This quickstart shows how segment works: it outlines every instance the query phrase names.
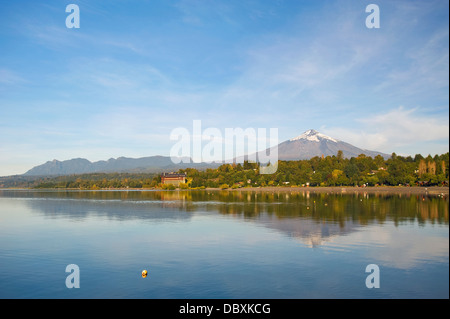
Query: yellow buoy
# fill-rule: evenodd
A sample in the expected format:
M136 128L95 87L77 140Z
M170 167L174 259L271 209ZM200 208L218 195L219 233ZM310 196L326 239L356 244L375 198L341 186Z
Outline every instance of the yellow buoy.
M148 273L147 270L143 270L142 273L142 277L145 278L146 278Z

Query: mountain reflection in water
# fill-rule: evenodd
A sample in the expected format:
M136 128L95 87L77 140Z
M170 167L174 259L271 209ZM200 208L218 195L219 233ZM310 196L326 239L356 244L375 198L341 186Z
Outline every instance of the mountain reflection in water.
M0 297L9 298L223 298L448 298L448 197L404 194L390 195L364 193L354 194L299 191L218 191L202 190L180 191L96 191L0 190ZM64 284L67 275L63 270L70 263L80 265L82 275L82 290L67 289ZM369 264L377 264L382 272L382 289L367 289L365 268ZM149 277L142 281L141 269L149 269Z
M194 213L217 213L242 219L260 224L289 236L301 238L314 247L331 237L342 235L357 231L359 227L391 221L396 225L416 222L420 225L427 223L448 225L448 197L444 199L434 196L412 195L392 195L363 193L359 194L313 193L306 191L281 192L223 191L193 190L195 191L2 191L4 195L19 198L38 199L29 204L32 209L48 218L65 218L80 220L91 215L99 215L118 220L136 219L156 221L164 221L189 220Z

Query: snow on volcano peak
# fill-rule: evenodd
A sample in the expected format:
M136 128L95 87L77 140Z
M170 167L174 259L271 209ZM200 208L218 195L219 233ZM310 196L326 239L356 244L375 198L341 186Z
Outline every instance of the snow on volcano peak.
M320 142L320 140L329 140L336 143L338 141L330 137L320 133L317 131L313 129L311 129L304 132L304 133L294 138L290 139L290 141L303 140L301 139L314 142Z

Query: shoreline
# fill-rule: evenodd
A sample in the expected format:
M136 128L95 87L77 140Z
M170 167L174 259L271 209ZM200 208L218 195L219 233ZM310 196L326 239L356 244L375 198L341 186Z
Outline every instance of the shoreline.
M425 195L449 195L449 187L434 186L432 187L411 187L389 186L359 187L353 187L349 186L339 187L333 186L335 187L272 187L250 188L226 189L230 191L250 191L265 192L263 191L272 192L299 192L322 193L331 193L354 194L358 193L385 194L402 194Z
M428 187L421 187L415 186L411 187L399 186L385 186L357 187L345 186L341 187L337 186L329 187L299 187L248 187L232 189L209 188L201 189L177 189L171 191L216 191L239 192L245 192L249 191L254 192L281 192L285 193L290 192L328 193L349 194L359 194L363 193L380 194L400 194L423 195L449 195L449 187L436 186ZM87 189L49 188L48 189L42 188L37 189L31 188L0 188L0 191L5 190L33 190L37 191L41 190L64 191L170 191L156 188L149 189L135 188L100 189L95 190Z

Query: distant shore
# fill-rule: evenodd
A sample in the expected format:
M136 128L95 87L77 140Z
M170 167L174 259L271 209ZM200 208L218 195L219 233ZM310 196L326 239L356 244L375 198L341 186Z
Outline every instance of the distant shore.
M440 187L436 186L430 187L414 187L392 186L362 187L350 187L345 187L259 187L231 189L226 189L226 191L245 191L268 192L299 192L322 193L338 193L347 194L358 193L401 194L426 195L449 195L449 187ZM216 188L209 188L209 190L220 190Z
M366 187L355 187L345 186L339 187L335 186L333 187L248 187L232 189L209 188L199 189L177 189L172 191L217 191L240 192L245 192L249 191L256 192L299 192L322 193L347 194L359 194L363 193L380 194L400 194L423 195L440 195L449 196L449 187L441 187L437 186L425 187L386 186ZM56 188L0 188L0 190L46 190L75 191L79 190L86 191L167 191L159 188L133 188L101 189L94 190L90 189L57 188Z

